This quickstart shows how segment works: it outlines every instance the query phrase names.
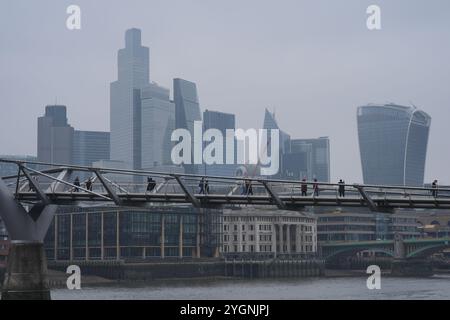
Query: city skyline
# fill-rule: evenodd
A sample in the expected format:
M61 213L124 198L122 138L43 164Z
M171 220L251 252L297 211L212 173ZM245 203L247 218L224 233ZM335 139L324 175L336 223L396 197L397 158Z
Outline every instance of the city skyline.
M436 178L443 182L450 182L450 173L445 172L446 164L450 158L441 137L447 133L446 120L448 113L445 106L450 104L445 85L448 81L448 66L443 59L450 51L448 45L439 39L448 34L442 8L449 5L444 2L438 7L408 3L408 15L402 12L402 4L391 4L380 0L384 15L383 31L371 33L365 29L364 0L359 5L354 2L341 11L337 5L323 1L318 4L286 2L300 13L305 22L297 24L282 23L271 32L259 33L253 29L263 25L263 18L254 17L253 28L242 23L252 4L242 4L242 12L233 16L230 5L205 5L212 11L207 21L218 34L225 37L226 43L239 50L229 48L222 53L220 64L209 56L225 48L195 23L189 26L179 35L180 45L169 42L160 35L173 39L169 21L161 29L153 28L159 20L149 24L137 13L138 9L152 8L165 11L166 5L156 1L151 4L137 3L124 8L116 4L112 5L111 12L125 11L122 17L117 13L119 24L109 29L104 41L90 46L92 52L87 53L86 47L100 32L96 23L90 20L79 33L69 33L61 22L61 30L55 29L56 44L47 43L37 29L36 40L31 40L18 28L17 39L12 39L8 28L2 28L1 35L12 44L3 51L1 61L4 72L0 79L5 106L11 106L10 118L2 118L0 140L3 154L35 154L35 118L41 113L42 107L58 96L58 102L67 106L71 112L71 125L84 130L108 130L108 99L104 99L106 85L115 79L113 65L117 48L122 47L123 31L135 25L143 30L143 43L153 49L152 78L160 80L161 86L170 87L171 78L182 77L198 83L202 110L219 104L221 112L235 113L239 127L260 127L263 109L275 107L278 123L282 129L297 138L329 136L331 147L331 181L343 177L347 182L362 181L355 115L357 106L373 102L393 101L399 104L410 104L409 99L434 118L430 139L425 181ZM48 74L63 83L57 84L43 76L38 65L29 77L36 82L46 82L38 94L25 76L23 68L13 75L20 85L7 82L20 57L27 68L31 61L48 67ZM232 30L216 28L211 21L219 9L225 9L242 29L243 36L253 40L245 47L234 26ZM52 6L50 20L44 23L42 33L48 35L57 24L65 19L64 10L58 21L57 10L66 8L64 4ZM322 31L300 28L304 26L317 26L303 15L306 11L332 20L319 19L324 26ZM266 46L267 52L253 54L254 62L250 58L255 49L264 45L265 35L270 35L276 46ZM181 54L172 49L184 46L186 32L195 35L194 44L190 45ZM1 18L2 22L11 22L11 28L20 25L30 26L23 21L29 17L25 12L18 22L12 23L9 17ZM55 52L50 61L42 57L43 46ZM9 131L18 129L17 139L20 143L8 141ZM17 14L24 4L7 4L12 9L11 16ZM86 2L80 1L81 8L88 14L95 9ZM260 8L264 14L275 7L263 2ZM341 18L339 31L330 30L329 26L337 21ZM351 59L355 61L351 68L338 66ZM434 12L432 23L424 16L423 12ZM36 50L29 52L21 48L36 44ZM296 34L303 37L297 42L288 37ZM27 98L17 94L19 88L27 92ZM328 6L336 17L323 13ZM93 67L102 71L99 76L92 74ZM332 42L335 32L342 43ZM256 68L264 65L270 69L263 72ZM393 71L402 76L386 78ZM331 55L326 53L327 47L334 47ZM202 39L204 43L199 50L195 47ZM11 53L22 51L18 57L12 57ZM48 10L44 1L42 7L35 10ZM279 36L283 30L288 31L286 36ZM29 59L23 59L23 54L28 54ZM324 119L325 112L331 120ZM353 17L345 22L348 14ZM316 54L318 59L310 60ZM136 13L131 19L130 12ZM196 10L201 5L193 5ZM257 113L257 117L247 115Z

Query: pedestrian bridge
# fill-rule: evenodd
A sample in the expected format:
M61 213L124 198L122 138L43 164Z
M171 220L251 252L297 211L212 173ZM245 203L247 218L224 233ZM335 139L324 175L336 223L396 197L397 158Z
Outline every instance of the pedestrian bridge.
M109 203L120 206L136 206L143 207L156 203L179 204L190 204L196 207L218 207L226 205L269 205L288 210L299 210L308 206L368 207L371 211L388 212L400 208L450 209L450 190L413 187L352 184L341 185L333 183L307 182L256 177L228 177L170 173L136 170L113 169L6 160L0 159L0 162L15 163L18 169L17 175L2 178L16 200L20 202L35 205L76 205L87 203L92 205ZM74 182L78 176L90 177L91 186L87 186L83 180L79 185ZM152 177L153 185L148 189L147 177Z
M384 252L387 256L399 259L421 259L426 258L433 254L440 252L445 249L450 248L450 237L429 239L409 239L403 240L397 237L397 239L391 240L386 240L359 242L341 242L325 243L321 245L322 255L325 260L329 261L347 257L354 256L356 253L368 250L378 252Z

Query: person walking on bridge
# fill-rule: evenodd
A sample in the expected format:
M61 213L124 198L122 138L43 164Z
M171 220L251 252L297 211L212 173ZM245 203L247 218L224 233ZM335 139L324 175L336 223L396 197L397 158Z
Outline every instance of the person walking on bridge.
M79 188L77 187L80 187L80 181L78 177L79 176L77 176L74 181L75 188L72 190L75 192L79 192Z
M307 192L308 186L306 182L306 178L305 176L302 180L301 187L301 195L303 196L307 196Z
M338 183L339 197L345 197L345 183L341 178Z
M204 177L202 177L199 183L199 194L205 194L205 181Z
M313 185L314 196L316 197L319 196L319 186L318 181L315 177Z
M204 183L204 194L209 194L209 183L207 178Z
M432 184L432 194L434 198L435 196L435 199L438 195L438 180L434 180Z
M156 186L156 182L154 181L152 177L148 177L147 180L147 192L149 192L153 191Z
M93 184L91 178L91 177L86 181L85 186L86 190L91 191L92 191L92 188Z

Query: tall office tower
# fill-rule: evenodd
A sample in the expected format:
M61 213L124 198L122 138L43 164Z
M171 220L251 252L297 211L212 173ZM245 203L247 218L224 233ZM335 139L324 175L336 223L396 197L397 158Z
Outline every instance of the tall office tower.
M428 139L431 121L431 117L426 113L414 107L391 104L381 105L370 104L365 106L358 107L357 112L359 143L364 183L369 184L423 186Z
M305 153L307 158L307 174L305 175L308 180L316 179L321 182L330 182L330 143L328 137L322 137L314 139L295 139L291 140L291 153ZM304 167L304 164L301 165Z
M222 154L223 164L209 164L211 165L204 164L201 170L201 174L220 176L234 176L236 172L238 166L236 164L236 152L237 148L235 140L233 152L234 158L233 164L226 164L226 156L227 152L226 147L226 130L229 129L235 130L235 115L221 112L207 110L203 112L203 130L205 131L209 129L216 129L220 131L224 137Z
M194 121L202 121L196 85L195 83L177 78L173 80L175 109L175 124L176 128L183 128L189 130L191 137L194 137ZM201 170L201 165L190 164L192 165L185 165L184 168L187 173L195 173ZM193 138L192 141L192 151L193 147ZM192 158L192 164L193 162L193 156Z
M118 77L117 81L112 82L110 86L110 117L111 139L111 159L125 162L128 167L136 169L141 168L141 98L141 89L149 84L149 48L141 45L141 31L138 29L128 29L125 34L125 48L118 50Z
M45 111L45 115L38 118L37 152L38 161L59 164L72 164L73 133L74 129L68 124L66 112L66 106L60 105L47 105Z
M275 118L275 113L272 113L265 109L265 114L264 118L263 129L279 129L279 148L280 146L279 155L279 162L280 166L279 173L275 176L281 176L283 171L283 155L290 152L290 142L291 138L290 135L281 130L280 129L277 122ZM267 149L268 154L272 154L272 150L270 150L270 140L269 138L267 146L260 146L264 149ZM270 133L268 131L268 137L270 137ZM265 152L266 150L261 150Z
M142 161L142 168L147 169L165 166L172 165L171 156L171 151L173 144L171 141L171 135L175 127L175 104L170 99L170 90L153 83L141 89L141 112L142 118L141 123L142 145L141 147L142 153L141 157Z

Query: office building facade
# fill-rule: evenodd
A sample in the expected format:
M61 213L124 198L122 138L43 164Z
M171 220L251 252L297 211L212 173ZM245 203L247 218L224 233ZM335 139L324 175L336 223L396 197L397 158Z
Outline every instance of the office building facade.
M175 127L175 105L169 98L170 93L169 89L164 88L153 83L141 89L141 132L142 136L141 143L141 152L142 168L147 169L155 168L172 164L171 157L171 151L173 144L171 141L171 135Z
M317 251L317 233L316 217L307 213L281 210L264 207L250 206L240 209L225 209L223 220L223 253L225 256L246 255L262 255L273 256L285 254L300 255L314 255Z
M110 132L84 131L74 130L73 149L73 164L77 165L86 166L92 166L94 162L102 160L106 160L110 159Z
M173 80L173 91L175 107L175 126L178 130L180 128L187 129L190 133L192 138L194 135L194 122L202 120L196 84L186 80L178 78ZM191 164L185 164L184 166L186 173L194 173L201 172L201 166L193 164L193 152L192 154ZM193 140L192 142L192 151L193 149Z
M388 104L384 105L370 105L358 107L357 116L359 143L364 183L371 184L409 186L423 186L429 132L431 123L431 117L423 111L413 107Z
M216 129L220 131L225 140L227 129L236 130L235 119L235 115L216 111L206 110L203 113L203 130L205 131L209 129ZM206 175L219 176L235 176L237 168L236 160L236 154L237 146L235 141L233 152L234 158L233 164L226 164L226 153L227 155L226 144L224 140L222 153L223 155L222 159L224 164L203 164L201 173Z
M142 153L141 148L142 144L141 139L141 89L149 84L149 48L141 45L141 30L132 28L126 31L125 36L125 48L119 50L117 59L118 67L118 79L110 84L110 109L111 147L111 159L122 161L127 164L128 168L140 169L142 164L141 157Z
M61 208L54 218L44 241L47 259L56 261L109 260L125 260L140 261L150 259L172 258L212 257L217 256L220 251L222 235L222 211L213 209L206 210L201 222L198 220L200 215L196 209L191 207L155 207L146 209L116 208L109 207L101 208Z
M314 139L293 139L290 141L291 147L291 153L295 154L302 153L305 155L306 163L301 163L302 166L299 166L299 172L306 173L303 177L306 177L309 181L316 179L321 182L330 182L330 143L328 137L322 137Z
M68 124L66 106L60 105L48 105L45 109L45 115L38 118L37 151L37 157L40 162L63 164L72 164L72 155L74 131L73 127Z
M393 240L396 233L402 235L404 239L415 238L420 236L417 219L414 213L402 211L398 211L393 214L375 213L365 208L327 208L315 208L314 211L317 217L317 234L319 243L336 242L343 242L387 240Z

